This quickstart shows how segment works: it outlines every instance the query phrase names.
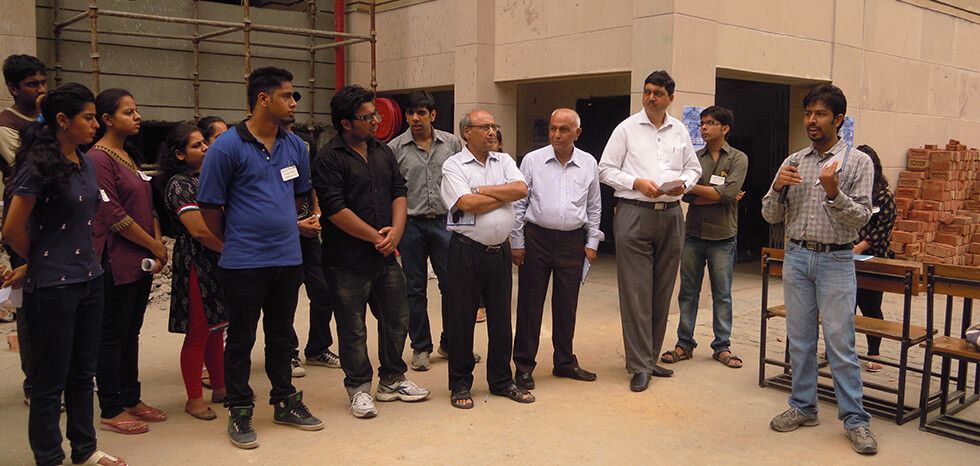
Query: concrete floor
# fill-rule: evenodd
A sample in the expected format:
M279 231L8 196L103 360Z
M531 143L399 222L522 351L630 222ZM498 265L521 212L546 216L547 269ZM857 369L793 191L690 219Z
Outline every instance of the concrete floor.
M630 393L625 369L613 256L600 257L582 290L575 347L581 365L598 373L599 381L589 384L550 376L550 317L545 319L537 376L536 404L522 405L488 394L483 363L477 365L474 389L475 408L464 412L449 405L445 359L435 358L430 372L407 374L413 381L434 390L430 400L418 403L378 403L379 417L367 421L350 416L340 370L308 366L306 378L294 379L313 412L326 422L326 430L310 433L272 424L272 408L261 401L254 416L261 447L246 452L232 447L225 437L226 413L219 409L219 420L203 422L182 413L185 397L177 360L183 336L166 333L167 302L153 303L147 313L142 342L142 381L145 401L166 410L172 419L152 426L149 433L132 437L99 431L99 447L136 465L197 464L315 464L338 463L381 464L833 464L976 464L976 447L920 431L914 421L901 426L875 417L872 423L880 444L880 453L872 458L860 457L851 450L836 419L836 406L821 403L821 426L780 434L768 428L770 418L786 408L787 392L757 386L760 280L757 264L740 264L734 286L735 320L733 349L745 359L745 368L732 371L710 359L710 318L702 319L697 329L701 346L693 360L676 365L673 379L654 379L646 393ZM0 452L0 465L32 464L26 436L27 410L22 403L18 354L0 350ZM252 384L258 394L268 393L269 386L262 369L261 346L255 347ZM769 349L780 351L782 324L773 322ZM486 354L486 326L477 325L477 351ZM302 336L309 327L304 303L295 324ZM674 344L677 314L670 318L666 345ZM435 280L430 281L430 310L439 308ZM899 301L888 296L886 315L895 315ZM895 372L888 369L875 377L893 381ZM778 282L772 291L773 302L781 302ZM373 330L369 344L373 357L377 352ZM440 327L438 313L432 313L436 333ZM896 347L886 342L882 347L886 355ZM0 333L7 334L13 324L2 324ZM923 300L916 299L916 308L921 315ZM980 407L974 406L969 416L977 417ZM859 351L864 349L863 338L858 337Z

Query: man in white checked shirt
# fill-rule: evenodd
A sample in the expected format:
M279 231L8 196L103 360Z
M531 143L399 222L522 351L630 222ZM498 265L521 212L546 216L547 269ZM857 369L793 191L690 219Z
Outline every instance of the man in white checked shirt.
M516 368L515 382L526 389L534 389L533 373L538 348L544 304L548 288L549 277L553 275L552 311L553 375L584 381L596 381L596 374L581 368L572 348L578 298L585 260L593 261L597 254L598 243L605 238L600 228L601 202L596 161L592 155L575 147L574 143L581 133L580 118L574 110L561 107L552 113L549 126L549 145L529 153L522 159L521 170L529 188L529 196L514 203L516 219L511 237L513 263L520 267L516 326L513 355Z

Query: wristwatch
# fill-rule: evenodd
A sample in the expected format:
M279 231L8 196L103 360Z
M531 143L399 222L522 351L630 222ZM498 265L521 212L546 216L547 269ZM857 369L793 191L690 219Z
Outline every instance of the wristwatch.
M471 189L471 193L474 194L480 194L480 188L478 187L472 187Z

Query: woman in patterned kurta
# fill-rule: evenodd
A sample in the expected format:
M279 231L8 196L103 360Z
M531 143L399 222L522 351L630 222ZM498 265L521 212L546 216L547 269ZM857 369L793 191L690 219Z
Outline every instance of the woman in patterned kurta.
M874 173L872 208L873 213L869 221L859 232L859 236L853 249L854 254L864 254L884 258L893 258L894 254L890 249L890 235L896 216L896 207L893 194L890 192L888 182L883 174L880 160L873 148L863 145L856 148L869 155L873 163ZM883 315L881 308L883 293L879 291L866 290L858 288L856 298L857 305L863 315L867 317L882 319ZM867 335L868 347L868 358L879 359L881 338ZM865 370L872 372L878 372L882 368L880 364L869 360L865 365Z
M197 206L198 175L208 146L200 131L191 125L181 124L171 129L158 160L162 167L166 178L165 200L169 212L178 222L173 254L171 304L169 326L170 332L186 334L181 353L181 369L188 398L184 411L197 419L210 420L217 416L204 401L201 378L202 363L207 367L213 387L212 402L221 402L225 395L223 363L223 331L227 322L222 296L216 280L218 257L223 245L206 227Z

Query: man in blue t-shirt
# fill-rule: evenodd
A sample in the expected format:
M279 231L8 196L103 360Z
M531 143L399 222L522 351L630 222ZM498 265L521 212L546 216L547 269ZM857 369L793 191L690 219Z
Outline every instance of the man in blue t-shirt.
M274 405L274 422L306 430L321 430L323 423L311 414L291 382L291 359L293 352L293 322L298 296L298 289L303 280L302 258L295 214L295 199L307 196L311 188L309 159L304 141L280 128L294 122L296 105L291 73L281 68L268 67L255 70L249 75L247 89L252 117L222 134L210 148L201 171L198 201L204 221L213 234L225 242L219 263L219 278L226 298L229 322L224 362L227 393L225 405L229 410L228 436L235 446L248 449L259 445L251 422L254 394L248 382L251 362L250 355L255 342L258 320L262 313L265 342L266 373L271 383L270 404Z

